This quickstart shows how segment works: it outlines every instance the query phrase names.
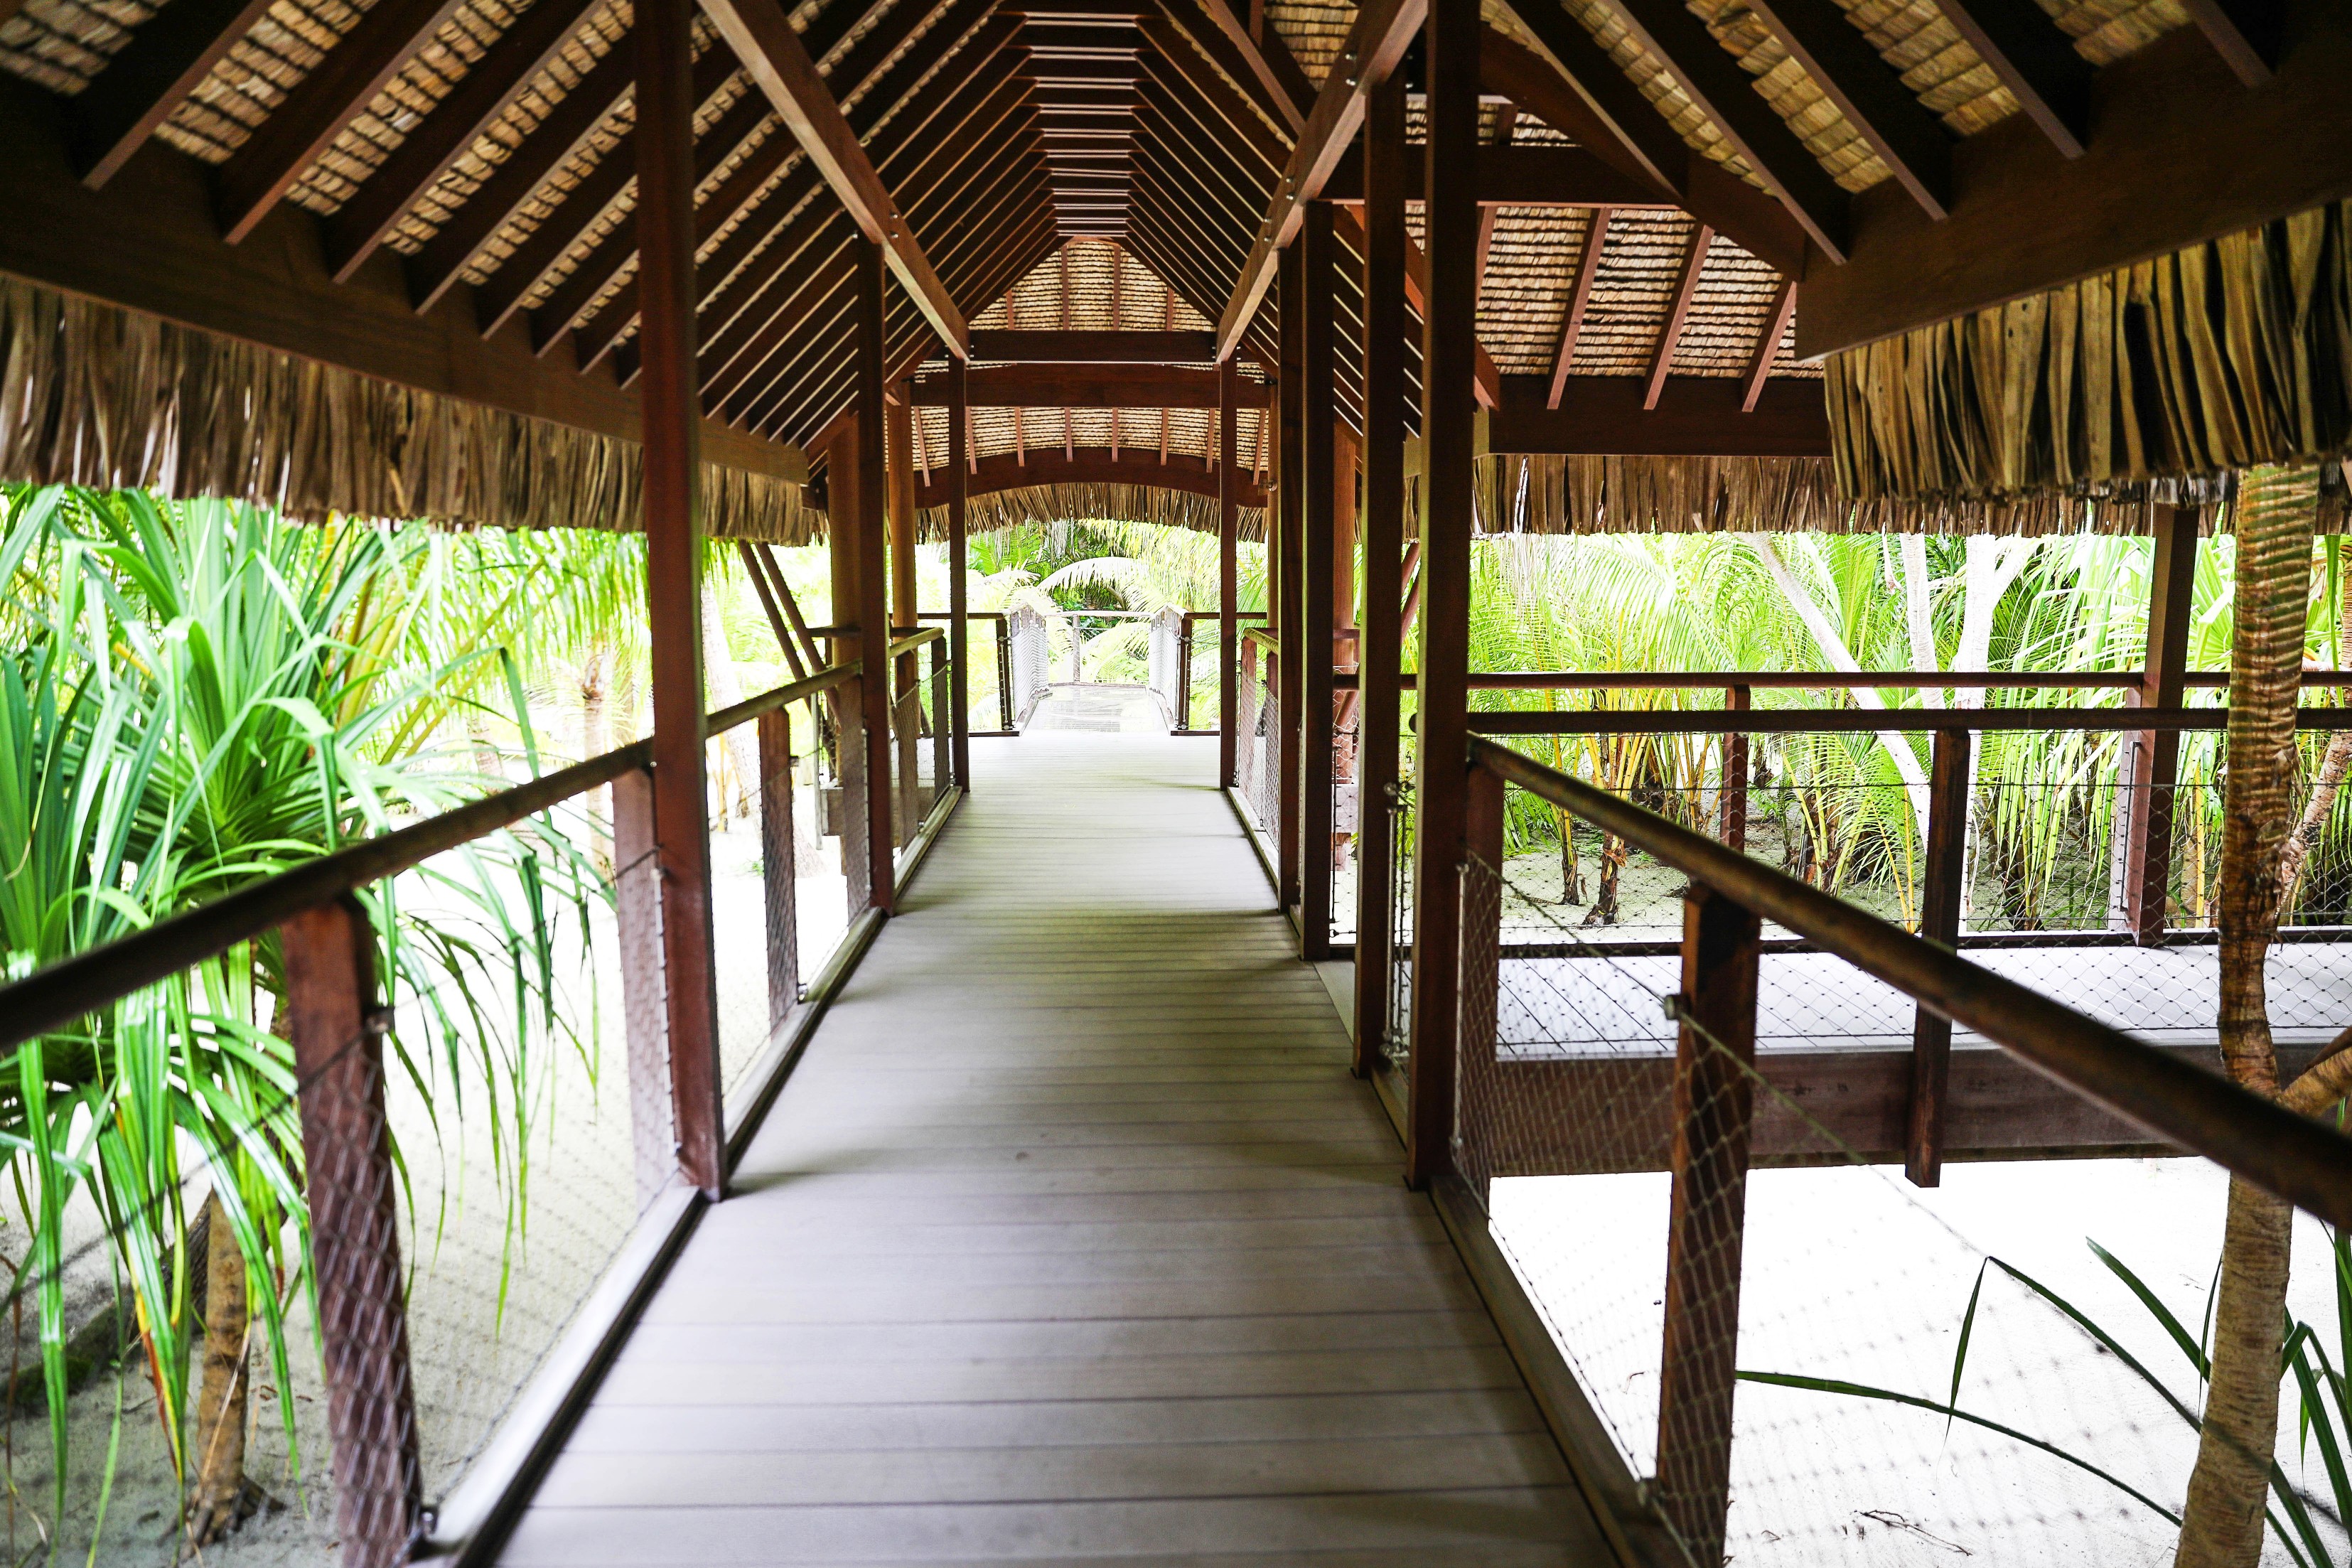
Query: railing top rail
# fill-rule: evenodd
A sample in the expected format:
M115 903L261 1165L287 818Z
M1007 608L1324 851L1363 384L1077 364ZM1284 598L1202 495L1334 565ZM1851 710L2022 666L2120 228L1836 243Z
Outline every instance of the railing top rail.
M969 620L1003 620L1007 617L1005 612L966 611L963 618ZM919 620L936 620L946 621L953 619L953 613L949 611L919 611L918 616Z
M908 628L894 627L894 638L888 646L889 656L895 658L929 643L944 640L947 635L945 629L938 626Z
M1756 734L1961 731L2179 731L2224 730L2231 711L2226 708L2070 707L1983 709L1595 710L1470 711L1467 725L1475 733L1523 735L1599 734ZM2314 731L2352 730L2352 708L2299 708L2294 710L2299 728Z
M1279 654L1280 643L1278 633L1265 628L1252 627L1244 629L1242 636L1244 641L1258 644L1270 652Z
M1492 742L1472 739L1468 759L1789 930L2010 1051L2086 1098L2169 1141L2208 1157L2332 1225L2352 1225L2352 1140L2186 1060L2158 1049L1716 841Z
M62 1027L121 997L253 939L298 913L413 868L430 858L500 829L651 763L651 742L643 740L268 877L122 939L70 956L0 989L0 1050ZM710 716L707 729L714 735L782 706L812 697L860 673L855 661L762 694Z
M2032 689L2137 690L2145 685L2142 676L2127 672L1857 671L1522 671L1473 672L1466 679L1471 689L1594 689L1723 690L1731 689ZM2302 684L2308 689L2352 688L2352 670L2309 669L2302 673ZM2225 689L2228 673L2207 671L2185 675L2184 685L2194 689ZM1399 679L1407 689L1418 684L1417 671L1402 671ZM1357 678L1350 672L1343 684L1354 686Z

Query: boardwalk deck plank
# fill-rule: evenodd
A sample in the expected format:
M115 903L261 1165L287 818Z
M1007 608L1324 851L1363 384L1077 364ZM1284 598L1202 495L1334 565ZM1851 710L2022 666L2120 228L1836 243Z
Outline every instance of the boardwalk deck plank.
M748 1152L729 1201L707 1215L638 1323L506 1550L510 1564L1100 1563L1313 1568L1601 1564L1606 1550L1484 1307L1426 1199L1401 1188L1395 1135L1368 1089L1346 1077L1347 1043L1320 980L1297 959L1252 851L1207 773L1214 750L1196 740L1040 733L977 747L980 784L825 1021Z

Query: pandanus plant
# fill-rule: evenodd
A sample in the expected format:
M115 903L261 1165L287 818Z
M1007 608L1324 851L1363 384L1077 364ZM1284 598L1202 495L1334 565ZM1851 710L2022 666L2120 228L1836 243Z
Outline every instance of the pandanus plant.
M0 658L0 942L10 979L113 940L484 786L430 750L432 730L493 668L522 718L520 674L488 637L521 601L511 584L472 595L459 626L440 597L450 542L366 524L295 525L260 508L54 489L7 492L0 520L0 583L7 584L8 653ZM76 1375L66 1308L68 1207L80 1200L98 1211L129 1365L142 1363L185 1499L184 1531L191 1545L213 1541L250 1513L261 1496L244 1468L250 1363L257 1353L287 1388L294 1308L311 1289L296 1073L290 1044L274 1029L283 971L274 938L234 949L13 1052L0 1065L0 1142L22 1231L9 1302L36 1317L59 1516L68 1482L68 1413ZM409 1005L391 1045L434 1122L471 1110L490 1123L512 1233L524 1179L531 1052L558 1033L549 900L592 885L565 837L537 823L415 876L440 909L432 921L408 918L390 884L369 892L387 992ZM293 1401L279 1401L295 1455Z

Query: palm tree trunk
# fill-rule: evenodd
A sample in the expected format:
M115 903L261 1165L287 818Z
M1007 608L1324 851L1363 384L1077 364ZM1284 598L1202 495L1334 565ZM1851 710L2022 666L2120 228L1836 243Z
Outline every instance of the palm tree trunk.
M2264 962L2278 914L2280 859L2296 763L2294 714L2307 621L2311 546L2318 495L2315 468L2250 469L2241 476L2236 510L2236 580L2220 896L2220 1042L2231 1079L2267 1096L2278 1094L2277 1067L2267 1014ZM2247 1183L2231 1179L2214 1321L2211 1373L2197 1462L2189 1483L2176 1568L2258 1568L2263 1541L2268 1476L2276 1443L2283 1326L2293 1214L2290 1205Z
M248 1400L247 1357L249 1319L248 1283L245 1257L223 1205L215 1194L207 1199L203 1352L192 1466L194 1477L187 1508L187 1529L193 1543L201 1546L219 1541L250 1512L245 1468Z
M2340 790L2352 773L2352 730L2334 734L2317 769L2305 811L2281 849L2280 918L2284 921L2294 909L2308 860L2335 806ZM2352 622L2352 573L2345 573L2338 626Z

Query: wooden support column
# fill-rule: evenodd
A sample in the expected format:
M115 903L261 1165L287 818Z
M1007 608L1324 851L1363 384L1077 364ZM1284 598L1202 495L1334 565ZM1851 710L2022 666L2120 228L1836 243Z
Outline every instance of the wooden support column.
M1955 949L1959 932L1969 822L1971 738L1968 731L1936 731L1932 742L1928 827L1918 935ZM1915 1184L1930 1187L1939 1184L1952 1029L1950 1020L1920 1004L1915 1005L1915 1034L1905 1172Z
M867 872L871 906L888 913L895 910L894 816L891 784L891 703L893 679L888 654L891 633L885 510L886 472L884 251L878 243L860 238L853 241L853 317L856 338L854 363L856 500L856 600L848 606L858 627L858 647L864 671L861 692L865 737Z
M339 1529L345 1568L389 1568L407 1561L423 1505L396 1203L383 1068L383 1016L375 1005L376 951L367 914L348 896L294 916L282 926L288 1030L294 1048L310 1218L321 1356L327 1390Z
M1393 75L1372 89L1364 128L1366 250L1363 289L1364 450L1363 558L1366 590L1358 654L1359 690L1357 936L1354 1067L1359 1077L1374 1071L1386 1052L1389 1036L1406 1021L1390 1016L1393 957L1391 806L1399 768L1402 584L1393 580L1402 553L1403 449L1407 433L1404 405L1405 83Z
M1760 925L1755 913L1706 889L1694 889L1685 900L1680 1028L1673 1094L1674 1131L1656 1479L1659 1505L1694 1563L1720 1563L1727 1516L1745 1205L1753 1113L1754 1043Z
M707 816L705 699L700 637L699 399L697 371L691 5L686 0L650 0L637 16L636 133L640 263L644 506L651 653L656 852L660 871L668 1051L680 1172L709 1198L721 1194L724 1151Z
M893 637L918 625L918 568L913 448L914 426L908 386L902 381L893 384L886 403L889 562L889 616ZM894 846L910 839L923 819L919 793L919 700L901 702L922 680L920 655L911 650L896 658L890 684L897 787L894 807Z
M2124 805L2128 815L2125 831L2122 914L2139 946L2161 945L2165 936L2179 744L2179 731L2142 731L2133 737ZM2155 508L2155 552L2151 575L2147 640L2142 686L2133 696L2142 707L2174 708L2183 705L2188 639L2201 513L2196 506Z
M968 366L960 357L950 362L950 377L948 468L950 478L949 517L949 570L950 656L951 666L950 710L952 731L952 781L967 792L971 791L969 685L970 681L967 566L968 535L969 466L965 458L969 443Z
M1219 526L1219 777L1223 787L1238 786L1238 489L1239 485L1237 410L1239 370L1237 358L1230 356L1219 364L1218 484Z
M1301 341L1301 520L1297 553L1300 614L1296 640L1299 657L1297 858L1302 956L1312 963L1329 956L1332 889L1334 648L1339 616L1334 590L1337 472L1335 423L1337 247L1329 203L1316 203L1307 212L1298 246L1304 300Z
M1503 777L1486 767L1469 766L1465 780L1460 994L1457 1030L1457 1095L1463 1139L1455 1152L1458 1172L1485 1204L1491 1186L1490 1134L1504 1107L1497 1101L1497 1026L1500 994L1502 868L1505 858L1508 788Z
M655 852L654 787L650 773L635 768L618 777L612 785L616 930L624 1011L624 1028L637 1205L641 1212L677 1173L677 1146L667 1056L667 1002L662 963L660 878Z
M772 1031L783 1024L799 999L799 961L796 901L796 870L793 814L791 730L788 711L778 708L761 715L757 721L761 781L761 869L766 921L768 984Z
M1406 1179L1423 1188L1451 1163L1458 1007L1461 863L1465 855L1468 626L1476 404L1476 209L1475 184L1458 176L1477 157L1480 29L1478 0L1431 0L1426 25L1427 133L1423 175L1429 250L1423 354L1423 650L1420 664L1415 928Z
M873 855L867 834L871 817L866 692L875 680L864 674L835 691L836 724L835 763L839 789L838 826L848 915L853 921L874 903ZM860 422L853 417L831 443L828 457L828 527L833 618L836 627L851 627L850 633L831 638L834 666L859 663L864 651L862 632L855 627L855 617L862 602L861 563Z
M1748 798L1747 792L1750 770L1749 736L1742 731L1725 734L1719 807L1720 840L1730 848L1745 850ZM1744 712L1752 709L1752 688L1737 684L1726 689L1726 710L1730 712Z
M1277 712L1277 833L1278 898L1282 907L1295 915L1300 901L1300 749L1306 654L1303 566L1307 463L1304 455L1306 282L1304 247L1293 245L1283 252L1280 264L1281 395L1277 489L1279 571L1276 574L1279 643Z

